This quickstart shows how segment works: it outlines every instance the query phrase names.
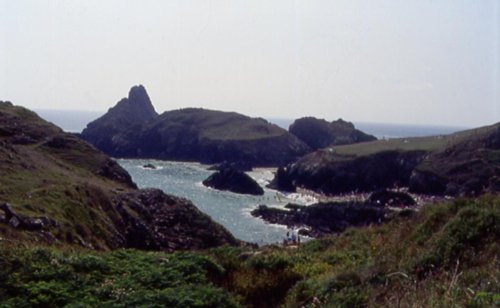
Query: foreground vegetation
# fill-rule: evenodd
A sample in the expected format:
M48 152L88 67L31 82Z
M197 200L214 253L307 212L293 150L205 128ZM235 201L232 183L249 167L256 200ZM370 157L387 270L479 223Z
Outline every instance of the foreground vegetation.
M120 250L109 252L78 251L59 248L24 247L3 241L0 247L0 306L12 307L41 306L94 306L98 304L106 306L152 306L156 305L185 307L283 306L327 306L350 307L370 306L417 307L446 307L455 306L486 307L500 305L500 266L499 262L500 222L500 198L487 196L480 199L460 200L444 204L427 205L420 213L402 212L399 217L384 225L359 229L351 229L337 237L311 241L296 249L269 246L260 249L224 247L200 252L183 252L170 254L132 250Z

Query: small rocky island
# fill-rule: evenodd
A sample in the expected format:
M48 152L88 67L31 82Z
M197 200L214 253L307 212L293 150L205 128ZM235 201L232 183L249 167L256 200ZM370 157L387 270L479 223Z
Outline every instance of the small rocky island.
M236 193L242 194L259 195L263 195L264 192L257 182L244 172L235 168L230 165L225 165L227 166L219 167L219 170L203 181L203 185L214 188L215 189L229 191Z

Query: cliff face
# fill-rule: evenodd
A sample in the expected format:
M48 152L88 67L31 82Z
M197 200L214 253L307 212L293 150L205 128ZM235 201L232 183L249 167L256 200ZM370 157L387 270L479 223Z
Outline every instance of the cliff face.
M374 136L366 134L355 128L353 124L340 119L336 121L331 122L321 119L317 119L313 117L307 117L298 119L290 126L289 131L298 138L315 150L331 146L356 143L377 140Z
M238 244L231 234L200 211L188 200L169 196L158 190L138 190L127 172L107 156L84 141L39 118L34 112L0 101L0 234L3 239L15 242L42 242L50 244L66 244L83 246L98 249L109 249L123 247L166 250L206 248L226 244Z
M418 193L470 196L478 195L486 191L495 192L500 192L500 123L491 126L475 129L456 136L448 146L432 153L413 171L410 181L410 187L411 191Z
M310 148L290 133L262 119L250 118L240 114L192 108L170 111L157 116L152 112L148 112L145 117L133 118L134 111L130 103L125 103L121 101L104 116L89 124L87 128L82 132L82 137L109 155L117 157L142 158L152 158L168 160L198 161L211 164L225 161L232 162L243 162L255 166L272 166L289 163L310 152ZM148 99L148 104L136 104L151 111L152 107Z
M455 196L459 195L472 196L487 192L500 192L500 124L494 125L460 132L445 136L438 136L386 140L326 148L307 155L295 163L280 169L271 185L274 188L291 191L298 187L302 187L328 194L335 194L354 191L370 191L397 186L408 186L412 192L426 194Z
M408 186L411 173L425 155L426 151L385 151L371 155L355 157L347 157L339 156L327 150L320 150L306 156L294 164L289 165L286 169L284 174L281 172L275 182L288 183L292 182L295 187L301 187L327 194L336 194L354 191L364 191L369 192L395 186ZM291 190L288 186L286 190Z

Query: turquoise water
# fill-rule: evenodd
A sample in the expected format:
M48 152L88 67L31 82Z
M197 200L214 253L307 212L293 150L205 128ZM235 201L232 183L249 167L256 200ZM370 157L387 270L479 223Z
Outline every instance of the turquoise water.
M314 200L295 194L284 195L273 190L264 188L265 192L264 196L257 196L243 195L211 189L203 186L201 182L214 172L206 170L207 166L195 163L174 162L164 161L128 159L118 159L119 164L130 173L135 183L141 188L149 187L162 189L166 193L186 198L190 200L202 211L224 226L237 238L246 241L261 244L281 242L287 230L284 226L269 224L260 219L251 216L250 211L254 209L260 204L265 204L277 207L284 207L287 203L292 202L304 204L313 202ZM249 173L263 187L273 176L273 169L258 169ZM158 169L146 169L141 166L150 163L154 164Z

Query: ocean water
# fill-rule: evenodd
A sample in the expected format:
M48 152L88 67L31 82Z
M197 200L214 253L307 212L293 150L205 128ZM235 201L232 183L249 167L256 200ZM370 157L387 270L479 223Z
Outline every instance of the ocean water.
M60 127L67 132L75 133L79 133L85 128L87 124L103 115L106 112L102 111L93 111L71 110L57 110L41 109L37 109L33 111L35 111L39 116L48 121Z
M363 122L353 122L356 128L368 134L370 134L380 139L385 138L397 138L414 137L438 135L449 134L459 131L469 129L468 127L448 126L424 125L400 124L377 123ZM288 130L289 126L293 123L294 119L274 118L269 118L268 121Z
M208 166L196 163L174 162L150 160L128 159L118 159L118 163L130 173L135 183L141 188L151 187L160 189L167 193L189 199L202 211L224 226L238 239L259 244L265 244L281 242L288 230L285 226L269 224L258 218L251 216L250 212L260 204L283 208L290 202L301 204L310 204L317 201L311 197L298 194L282 194L264 187L273 177L273 169L257 169L248 173L252 177L264 188L265 194L261 196L242 195L229 192L215 190L202 185L202 181L211 175L214 171L207 170ZM142 166L149 163L155 165L158 169L147 169Z
M285 226L269 224L260 219L251 216L250 212L260 204L282 208L289 202L304 204L314 203L314 199L296 194L285 195L264 187L273 177L273 169L258 169L249 173L264 189L265 196L249 196L219 191L205 187L200 183L214 172L207 170L207 166L195 163L174 162L132 159L118 159L119 164L126 169L140 188L158 188L167 193L189 199L202 211L227 228L238 239L259 244L265 244L281 242L287 231ZM464 129L459 127L452 127L363 123L354 123L357 128L367 133L372 134L379 138L390 138L447 134ZM36 110L40 116L69 132L81 132L86 125L103 114L102 112L46 110ZM286 129L294 120L288 119L269 119L269 121ZM146 169L141 166L150 163L154 164L158 169Z
M434 126L422 125L396 124L373 123L363 122L354 122L355 127L378 138L399 138L448 134L468 128L466 127ZM78 133L82 131L88 123L102 116L106 112L102 111L63 110L57 110L39 109L34 111L40 116L48 121L53 123L68 132ZM268 118L268 121L288 130L289 125L293 123L294 119L278 118Z

